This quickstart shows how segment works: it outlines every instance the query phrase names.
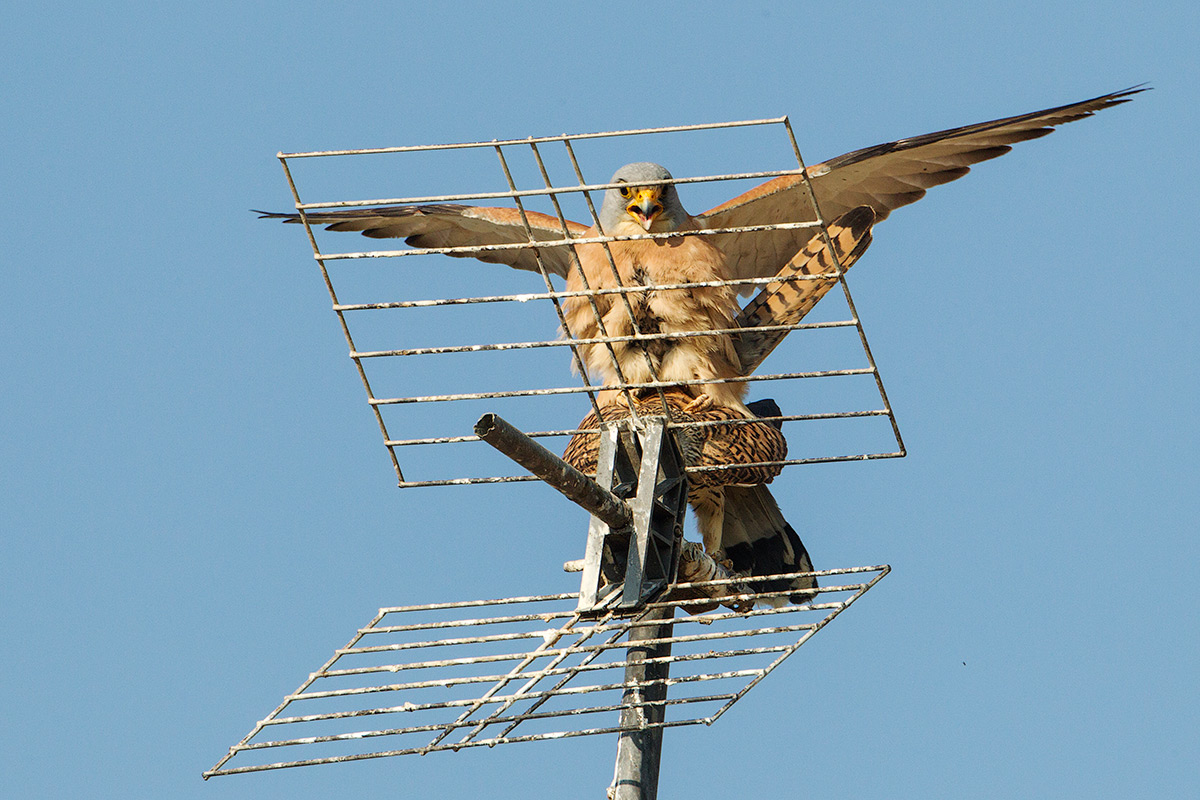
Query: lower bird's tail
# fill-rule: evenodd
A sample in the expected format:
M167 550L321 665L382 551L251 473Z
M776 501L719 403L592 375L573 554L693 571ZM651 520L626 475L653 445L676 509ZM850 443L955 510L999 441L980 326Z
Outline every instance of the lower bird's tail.
M800 538L786 520L766 485L726 486L725 490L722 547L725 555L732 563L734 572L756 576L764 576L813 571L812 561ZM772 592L794 591L791 595L767 603L781 605L788 601L800 603L812 598L818 585L815 576L801 576L792 578L754 582L755 591Z
M800 538L784 517L777 503L765 484L750 486L726 486L722 540L722 548L737 573L761 576L813 571L812 561ZM757 591L778 592L794 589L798 592L787 597L796 604L812 598L818 585L816 578L810 576L772 581L755 582ZM748 404L748 410L778 430L782 429L782 411L774 400L766 398ZM781 597L772 605L782 605L785 599Z

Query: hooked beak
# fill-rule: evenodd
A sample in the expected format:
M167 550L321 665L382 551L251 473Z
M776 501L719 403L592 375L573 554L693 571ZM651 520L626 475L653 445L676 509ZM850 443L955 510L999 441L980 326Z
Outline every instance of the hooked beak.
M626 207L626 211L648 232L653 223L665 209L660 200L664 188L660 186L650 186L636 189L632 198Z

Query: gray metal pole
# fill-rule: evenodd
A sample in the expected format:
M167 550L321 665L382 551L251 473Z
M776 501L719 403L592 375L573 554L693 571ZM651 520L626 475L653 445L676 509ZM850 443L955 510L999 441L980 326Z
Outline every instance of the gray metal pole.
M489 413L481 416L474 429L477 436L526 468L532 473L617 531L633 524L632 513L625 502L536 442L496 414Z
M671 643L639 644L646 640L665 639L671 636L674 606L649 611L642 620L649 623L660 621L664 624L637 625L630 630L625 682L630 686L624 691L623 702L629 704L656 703L652 705L637 705L622 710L620 725L624 728L638 728L622 732L619 737L614 781L608 792L609 800L655 800L657 794L663 727L646 727L646 724L660 724L665 718L666 680L670 667L665 659L670 655ZM660 658L665 660L647 664L647 658Z

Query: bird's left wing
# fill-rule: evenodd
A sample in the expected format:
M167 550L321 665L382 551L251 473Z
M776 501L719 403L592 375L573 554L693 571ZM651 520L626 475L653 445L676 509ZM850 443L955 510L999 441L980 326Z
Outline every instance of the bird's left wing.
M968 173L971 165L1003 155L1015 143L1048 135L1055 126L1092 116L1097 111L1126 102L1145 88L1135 87L1077 103L913 137L850 152L806 169L823 216L829 221L858 206L867 204L874 210L877 222L884 219L895 209L921 199L929 188L954 180ZM816 214L800 176L779 176L695 218L700 227L708 229L816 220ZM813 228L713 235L712 240L727 255L735 278L772 276L817 233Z
M308 222L335 231L357 231L370 238L403 238L409 246L419 248L465 248L446 255L474 258L487 262L505 264L517 269L538 271L537 259L533 247L514 247L510 246L530 243L530 233L535 242L558 242L582 236L589 228L567 220L568 235L564 237L563 226L556 217L530 211L525 212L528 230L519 210L512 208L442 204L385 207L307 213ZM549 272L566 278L570 265L569 247L561 245L538 248L544 265ZM300 214L257 212L261 218L279 219L291 223L301 222Z

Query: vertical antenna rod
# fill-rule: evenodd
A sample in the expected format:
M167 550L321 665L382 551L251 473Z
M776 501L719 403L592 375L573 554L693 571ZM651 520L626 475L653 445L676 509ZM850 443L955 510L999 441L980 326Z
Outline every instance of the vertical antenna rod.
M626 706L621 712L616 764L613 784L608 791L608 800L656 800L666 705L667 686L674 606L650 609L639 621L647 624L636 624L630 629L623 702Z

